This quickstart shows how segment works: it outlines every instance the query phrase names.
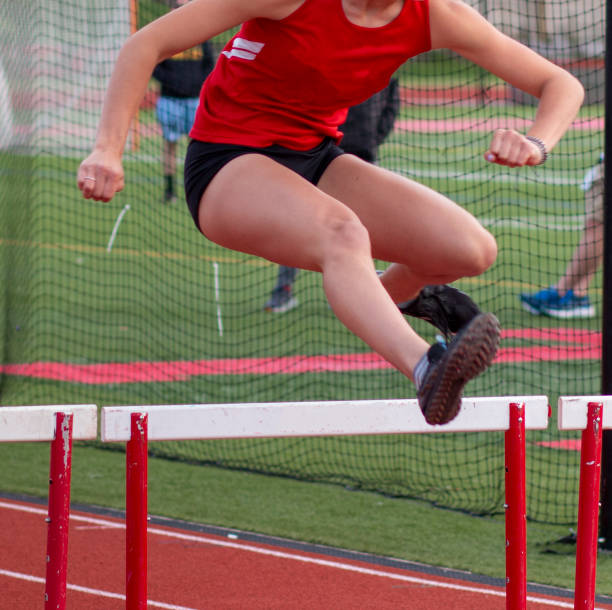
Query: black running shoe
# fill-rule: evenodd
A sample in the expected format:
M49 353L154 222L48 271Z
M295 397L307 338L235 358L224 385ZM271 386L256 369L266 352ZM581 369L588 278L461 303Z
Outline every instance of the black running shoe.
M446 285L430 285L424 287L416 298L410 301L398 304L400 311L404 314L422 319L430 323L440 330L448 341L451 335L456 333L482 312L479 308L467 294L453 287Z
M464 327L456 335L446 348L440 344L434 344L428 352L429 365L417 393L418 401L426 420L430 424L444 424L454 419L460 408L463 389L467 383L485 370L492 362L496 353L500 338L500 327L497 319L492 313L482 313L477 315Z

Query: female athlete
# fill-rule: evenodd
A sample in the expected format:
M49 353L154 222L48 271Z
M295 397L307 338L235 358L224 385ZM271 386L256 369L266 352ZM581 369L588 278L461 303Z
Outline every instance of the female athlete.
M499 340L499 324L493 314L480 312L468 296L446 285L462 277L480 275L496 261L496 241L471 214L434 190L341 151L339 129L349 109L385 87L394 73L407 59L433 49L448 48L540 100L534 120L525 134L511 129L497 129L482 161L513 167L540 165L572 123L583 100L583 87L572 75L499 31L462 0L193 0L134 33L122 47L110 81L94 148L78 169L78 186L85 198L108 202L125 185L121 159L131 119L137 110L154 67L163 60L240 24L240 31L228 43L202 89L185 164L185 188L188 205L197 227L207 238L227 248L262 257L281 265L321 272L328 301L342 323L416 384L419 403L428 423L447 423L457 414L464 386L493 361ZM453 335L448 342L430 345L409 326L401 312L424 318ZM374 267L373 258L393 263L380 279Z

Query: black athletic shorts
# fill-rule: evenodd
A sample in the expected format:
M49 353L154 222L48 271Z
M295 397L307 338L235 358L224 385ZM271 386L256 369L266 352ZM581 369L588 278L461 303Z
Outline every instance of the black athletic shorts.
M276 145L260 148L231 144L209 143L196 140L191 140L188 146L184 169L184 181L187 204L196 225L200 230L198 218L198 208L203 193L218 171L232 159L245 154L256 153L265 155L297 173L310 182L316 185L327 167L334 159L345 152L336 145L333 139L326 138L314 148L306 151L298 151Z

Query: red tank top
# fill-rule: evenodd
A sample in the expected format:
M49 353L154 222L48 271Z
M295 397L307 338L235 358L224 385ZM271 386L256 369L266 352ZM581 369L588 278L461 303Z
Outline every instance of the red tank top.
M355 25L347 19L340 0L306 0L303 4L289 16L279 21L258 18L244 23L239 32L229 41L201 91L200 102L190 137L203 141L264 147L276 144L297 150L306 150L317 146L326 135L339 141L342 135L338 128L344 121L349 107L361 102L385 87L394 73L407 59L431 48L428 14L428 0L406 0L399 16L387 25L376 28L367 28Z

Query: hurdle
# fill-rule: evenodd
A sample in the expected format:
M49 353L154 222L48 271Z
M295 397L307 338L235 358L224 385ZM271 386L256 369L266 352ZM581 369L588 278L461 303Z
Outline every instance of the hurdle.
M576 610L593 610L595 603L596 573L597 559L602 443L602 429L612 429L612 396L559 397L558 404L558 430L581 430L580 469L578 516L577 531L574 606Z
M333 436L494 431L505 431L506 607L510 610L526 610L526 525L525 484L525 429L547 429L550 411L546 396L464 398L458 415L454 420L442 426L427 425L415 399L393 400L187 405L117 406L103 407L101 414L101 442L126 442L126 609L141 610L147 605L147 449L149 441L325 436Z
M45 610L64 610L66 606L66 583L72 454L72 440L91 440L97 438L97 405L52 405L50 406L28 406L0 407L0 442L50 442L50 454L48 512L46 520L48 524L46 555Z

